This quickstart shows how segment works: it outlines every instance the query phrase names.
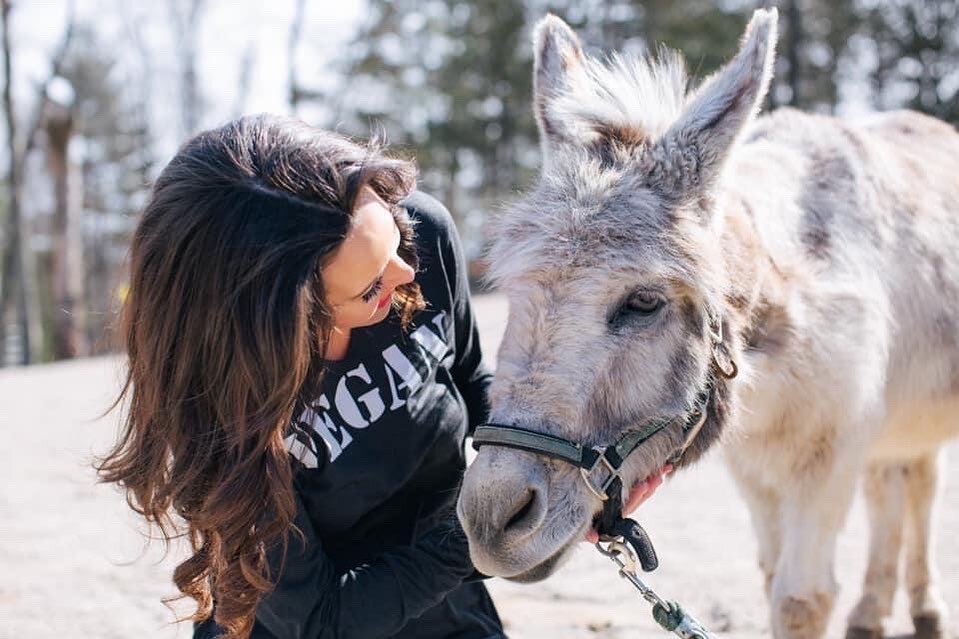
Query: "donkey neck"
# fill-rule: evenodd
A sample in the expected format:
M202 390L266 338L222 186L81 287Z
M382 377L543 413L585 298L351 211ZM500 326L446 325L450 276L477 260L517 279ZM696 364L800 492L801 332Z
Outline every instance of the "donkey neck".
M724 227L721 240L727 277L725 300L728 329L739 337L739 347L766 351L771 354L785 346L789 333L788 306L787 302L792 284L788 269L778 262L772 250L764 240L757 215L762 214L753 192L732 188L726 192L722 204L724 215Z

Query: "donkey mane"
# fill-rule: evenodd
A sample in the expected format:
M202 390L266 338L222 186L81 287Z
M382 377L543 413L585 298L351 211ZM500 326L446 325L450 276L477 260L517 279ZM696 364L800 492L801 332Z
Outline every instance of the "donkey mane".
M646 143L661 136L679 118L687 99L688 78L684 59L679 52L662 46L654 56L610 54L603 60L587 56L583 59L583 82L550 104L548 116L554 119L569 122L583 122L588 128L587 133L618 141L626 145Z

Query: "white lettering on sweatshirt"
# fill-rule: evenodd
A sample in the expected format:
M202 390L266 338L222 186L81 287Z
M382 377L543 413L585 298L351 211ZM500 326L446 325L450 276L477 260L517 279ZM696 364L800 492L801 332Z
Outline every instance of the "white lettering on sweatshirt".
M294 422L294 432L284 440L288 452L308 468L318 468L319 453L308 434L315 433L325 444L332 463L355 441L349 429L361 430L373 427L386 414L404 406L407 400L432 374L438 364L449 351L447 314L441 311L427 324L421 325L410 334L410 339L392 344L382 351L379 358L385 375L377 386L365 361L340 376L334 386L332 406L326 394L322 394L307 407ZM429 357L413 357L425 363L427 370L418 370L411 360L410 348L416 348ZM388 409L384 396L389 400Z

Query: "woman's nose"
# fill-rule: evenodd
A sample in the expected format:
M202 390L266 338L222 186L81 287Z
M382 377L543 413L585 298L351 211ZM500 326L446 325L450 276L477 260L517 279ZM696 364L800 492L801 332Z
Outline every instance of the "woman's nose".
M414 279L415 271L405 260L398 256L392 261L392 278L394 286L400 286L410 282Z

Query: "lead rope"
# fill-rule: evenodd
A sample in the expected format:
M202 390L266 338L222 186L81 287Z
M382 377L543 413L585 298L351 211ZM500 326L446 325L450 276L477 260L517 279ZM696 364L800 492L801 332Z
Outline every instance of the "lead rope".
M630 519L621 519L614 524L611 534L603 536L601 541L595 544L597 550L618 566L620 576L630 582L640 593L643 598L653 606L652 614L655 621L665 630L685 639L719 639L707 630L690 614L681 607L679 603L662 599L653 589L644 583L637 573L636 566L638 560L643 569L648 572L655 569L658 563L655 551L647 534L638 523Z

